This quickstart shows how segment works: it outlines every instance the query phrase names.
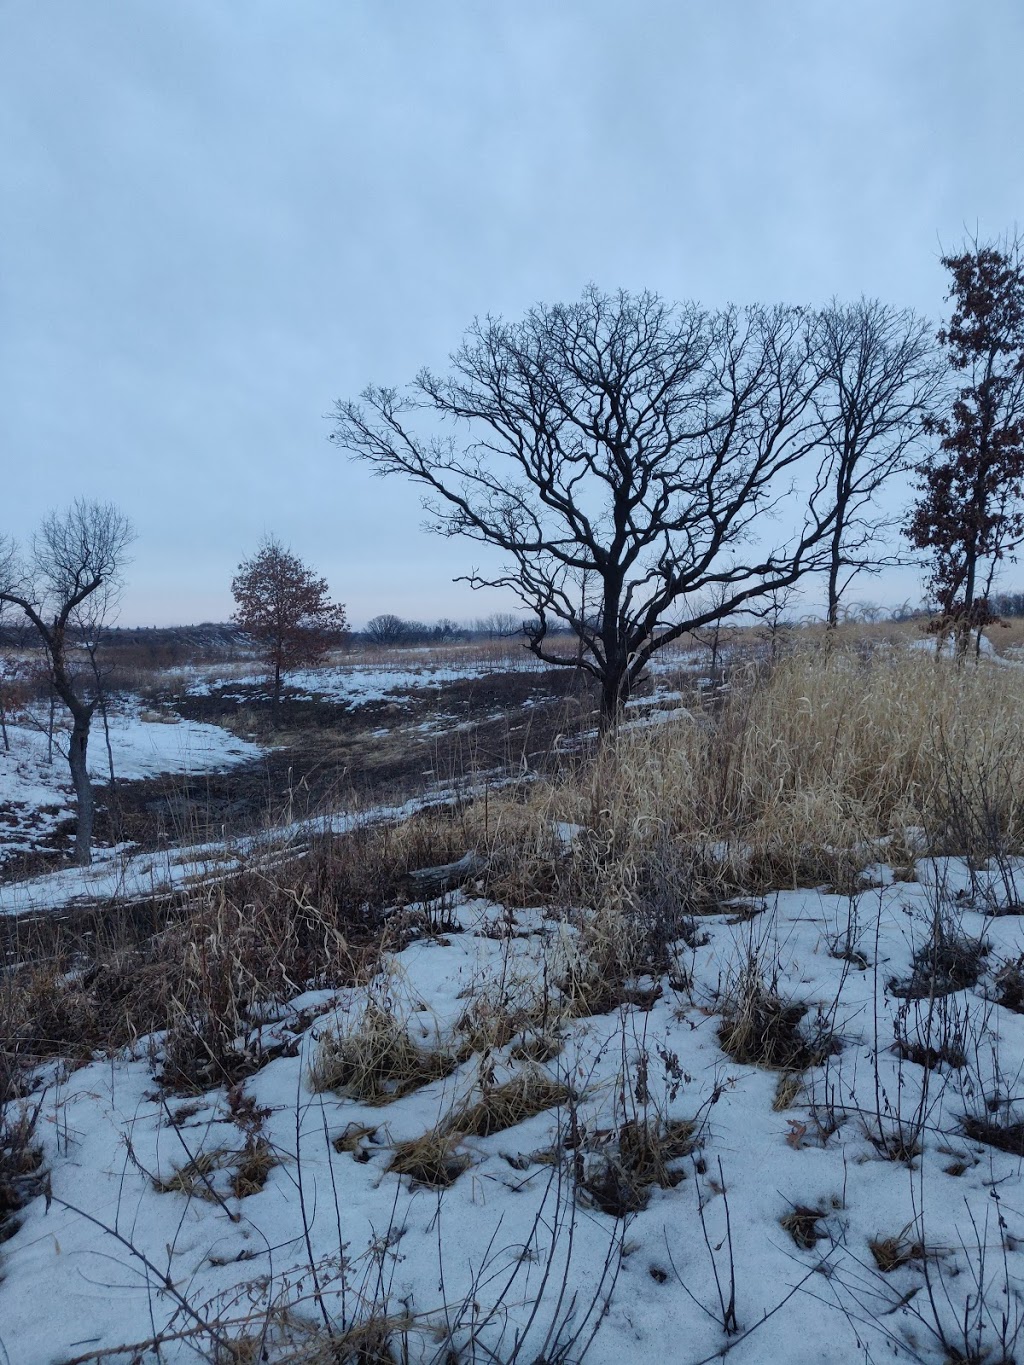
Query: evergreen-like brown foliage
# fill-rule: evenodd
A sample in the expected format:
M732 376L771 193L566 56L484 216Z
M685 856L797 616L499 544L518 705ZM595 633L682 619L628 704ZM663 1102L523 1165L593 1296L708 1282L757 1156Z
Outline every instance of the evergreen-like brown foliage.
M997 566L1024 541L1024 511L1021 504L1024 481L1024 243L1016 238L998 245L969 243L969 249L941 261L952 277L948 298L955 303L950 323L936 335L953 371L962 373L966 382L957 390L947 415L930 422L931 431L941 439L936 453L920 468L921 496L905 531L914 545L933 554L932 590L940 609L942 626L955 628L960 649L965 650L969 629L982 627L994 618L988 596Z
M264 660L274 675L274 708L279 704L282 673L287 669L320 662L331 645L347 627L344 605L330 602L328 582L318 576L275 538L271 536L264 539L256 555L241 564L231 586L237 608L232 619L257 642Z

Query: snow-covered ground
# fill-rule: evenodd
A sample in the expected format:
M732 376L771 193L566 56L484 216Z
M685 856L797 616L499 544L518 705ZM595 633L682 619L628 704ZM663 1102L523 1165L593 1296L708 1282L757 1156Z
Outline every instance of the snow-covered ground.
M113 900L134 901L161 896L183 887L219 881L247 868L273 866L280 858L291 856L302 842L316 835L339 834L365 823L402 820L422 809L467 795L466 791L439 789L424 797L413 799L399 806L376 806L356 812L339 812L275 826L263 832L222 840L173 846L157 851L137 852L130 846L96 849L90 867L70 866L51 873L0 884L0 916L56 911Z
M1021 952L1020 918L982 915L968 870L954 861L921 863L916 882L898 883L880 868L879 885L852 898L812 891L780 892L750 919L730 907L701 921L697 947L678 946L677 970L654 982L646 1002L562 1022L558 1056L524 1062L511 1037L383 1105L310 1088L309 1067L326 1028L353 1033L373 1000L426 1048L465 1044L464 1012L532 1002L576 961L575 931L535 910L514 913L474 900L457 908L458 927L411 943L368 987L301 996L260 1026L264 1044L279 1053L232 1095L217 1089L188 1100L159 1090L161 1038L142 1039L131 1054L48 1075L39 1124L49 1182L0 1251L0 1357L18 1365L55 1365L163 1334L160 1360L173 1365L245 1332L271 1362L283 1336L341 1334L374 1314L408 1336L409 1360L578 1360L594 1328L590 1365L653 1362L692 1365L721 1357L746 1365L915 1360L944 1365L967 1336L959 1361L1019 1360L1021 1310L1024 1258L1021 1158L964 1135L963 1114L1001 1117L1021 1089L1024 1017L997 1003L1000 965ZM736 1061L724 1051L718 1029L753 963L786 999L809 1007L804 1028L835 1031L835 1048L782 1086L779 1073ZM978 982L929 999L898 996L942 904L966 940L989 945ZM483 1136L458 1127L467 1105L524 1072L566 1086L574 1098ZM696 1126L629 1212L608 1212L642 1126L686 1122ZM451 1186L440 1190L389 1169L401 1142L446 1132ZM264 1186L241 1196L234 1185L248 1137L271 1162ZM931 1069L899 1055L899 1042L952 1048ZM907 1140L901 1156L890 1157L897 1132ZM156 1359L129 1351L103 1360Z
M219 726L185 721L171 713L150 711L126 698L114 703L109 712L110 741L115 778L126 780L170 774L195 774L225 770L260 756L260 746L239 738ZM67 759L67 732L57 730L51 754L43 715L35 725L8 723L9 751L0 744L0 861L28 850L74 812L74 800ZM98 713L94 718L89 749L89 768L94 780L109 781L109 764L102 718Z
M324 699L356 706L383 700L398 702L408 699L406 694L420 690L438 690L452 682L478 678L507 670L486 661L467 660L445 665L427 663L388 667L355 664L289 671L283 675L282 684L299 700ZM249 672L238 676L228 677L214 673L189 683L187 690L190 695L203 696L215 693L240 700L245 694L241 689L267 685L266 673ZM530 669L542 669L547 666L533 658Z

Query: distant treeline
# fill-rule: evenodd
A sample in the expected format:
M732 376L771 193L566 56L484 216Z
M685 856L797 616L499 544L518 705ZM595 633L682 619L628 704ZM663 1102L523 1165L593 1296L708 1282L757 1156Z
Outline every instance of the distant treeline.
M216 662L249 651L249 642L241 631L232 623L202 623L198 625L162 627L105 627L101 634L104 661L108 665L171 667L193 663ZM0 626L0 648L26 650L38 647L38 637L30 624L12 623ZM86 642L84 633L71 630L69 634L75 643L82 644Z

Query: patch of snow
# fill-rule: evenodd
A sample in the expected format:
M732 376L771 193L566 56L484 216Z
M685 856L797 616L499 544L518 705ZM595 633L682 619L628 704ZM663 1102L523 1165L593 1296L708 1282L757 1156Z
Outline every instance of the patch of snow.
M389 978L331 993L309 992L292 1003L327 1012L306 1026L293 1011L260 1022L262 1039L296 1044L245 1082L245 1092L266 1114L264 1135L277 1159L261 1192L239 1199L229 1184L230 1162L245 1144L222 1089L184 1104L156 1092L145 1039L134 1052L77 1068L43 1094L39 1133L51 1187L22 1210L22 1224L0 1249L0 1360L41 1365L190 1327L189 1312L221 1324L286 1306L308 1332L316 1331L321 1307L335 1322L367 1305L409 1322L412 1361L444 1360L446 1326L484 1358L553 1358L592 1305L595 1334L586 1365L710 1361L728 1351L736 1365L850 1363L899 1357L937 1365L951 1355L929 1333L929 1313L938 1312L952 1338L986 1274L992 1312L980 1345L997 1342L1001 1312L1019 1313L1024 1239L1019 1157L964 1138L960 1116L974 1102L951 1067L929 1070L898 1058L893 1031L925 1028L937 1002L895 999L885 983L906 976L931 930L935 885L924 868L922 882L891 884L855 899L805 890L778 892L752 923L727 913L702 919L689 988L663 977L649 1010L629 1006L565 1023L563 1052L545 1068L576 1092L573 1114L555 1106L494 1133L457 1141L468 1168L443 1192L388 1170L396 1142L430 1133L482 1084L478 1057L379 1108L340 1093L312 1094L307 1069L324 1028L357 1019L369 993L390 1001L418 1038L449 1040L468 1001L517 984L551 980L552 952L573 953L574 928L552 927L542 914L473 901L455 907L458 930L416 940L394 958ZM784 1108L778 1101L779 1074L736 1061L721 1049L721 985L746 964L753 945L787 997L829 1014L843 1048L806 1072ZM697 1121L699 1147L638 1210L618 1219L574 1186L574 1172L598 1167L624 1125L655 1117ZM1017 1075L1024 1055L1024 1018L990 1003L984 983L950 998L960 1024L981 1041L969 1064L979 1096L998 1079L987 1050L997 1050L1005 1076ZM868 1244L916 1230L923 1197L930 1258L876 1273ZM884 1159L874 1138L877 1126L911 1121L926 1096L919 1154L908 1162ZM966 908L962 930L991 940L994 958L1017 955L1018 923L985 919ZM167 1183L202 1152L210 1179L190 1197ZM165 1365L181 1365L212 1345L176 1336L160 1349ZM831 953L852 923L871 962L863 970ZM487 1058L489 1085L518 1073L511 1051L498 1047ZM798 1206L812 1211L810 1244L789 1235L781 1221ZM720 1293L735 1290L736 1333L722 1330ZM933 868L951 886L967 869L947 860Z

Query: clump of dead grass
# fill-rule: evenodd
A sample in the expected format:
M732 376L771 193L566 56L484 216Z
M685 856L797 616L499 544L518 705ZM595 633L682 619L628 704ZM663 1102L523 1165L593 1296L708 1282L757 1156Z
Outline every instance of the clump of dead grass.
M444 861L464 851L467 837L456 812L436 809L396 825L368 824L342 834L314 837L305 851L269 848L247 868L219 883L144 906L115 906L31 926L17 943L16 964L0 982L0 1094L14 1094L28 1070L54 1056L80 1060L133 1045L144 1035L169 1031L163 1061L168 1085L193 1090L237 1079L255 1059L246 1050L250 1016L269 1002L284 1001L309 988L337 988L366 980L375 966L390 907L400 900L409 869Z
M46 1185L42 1147L35 1138L40 1106L18 1105L12 1104L0 1112L0 1243L14 1235L20 1225L17 1215Z
M370 1104L387 1104L411 1091L451 1073L458 1064L458 1056L452 1051L415 1040L410 1033L408 1013L396 1014L394 1001L370 995L362 1009L352 1020L324 1030L318 1037L316 1051L309 1068L309 1083L315 1091L337 1090Z
M578 1185L583 1201L614 1217L623 1217L646 1208L654 1187L673 1188L686 1177L678 1162L693 1152L697 1144L697 1126L693 1121L650 1116L638 1116L626 1120L610 1134L604 1136L596 1149L578 1163Z
M1013 1013L1024 1014L1024 953L1015 958L1007 960L995 971L993 979L997 989L996 1002Z
M223 1173L230 1173L225 1191L240 1199L249 1197L262 1191L272 1170L282 1163L269 1142L261 1136L252 1136L240 1151L221 1146L201 1150L166 1177L153 1177L152 1184L157 1193L166 1194L176 1193L214 1203L222 1203L224 1195L216 1180Z
M462 1040L463 1055L482 1054L510 1047L518 1050L519 1055L533 1054L539 1061L556 1055L560 1047L559 1034L565 1018L565 1009L548 977L547 964L543 963L503 970L499 977L468 988L470 1002L455 1024L455 1031Z
M398 1143L387 1168L390 1173L408 1176L413 1183L437 1189L444 1189L452 1185L471 1163L469 1156L458 1150L461 1134L434 1129L420 1137Z
M804 1250L812 1250L819 1241L827 1237L827 1233L819 1226L821 1220L827 1216L825 1209L797 1203L780 1220L780 1226L787 1232L798 1247Z
M751 952L726 987L723 1000L724 1016L717 1032L722 1049L736 1062L787 1072L799 1072L821 1064L838 1050L838 1044L820 1011L810 1031L802 1026L810 1008L807 1004L785 1000L779 995L777 981L766 979L756 952Z
M486 1137L513 1127L540 1113L569 1104L573 1094L566 1084L552 1077L538 1065L526 1065L509 1080L498 1084L484 1080L479 1089L477 1099L465 1099L445 1121L443 1127L446 1132L481 1137Z
M868 1245L877 1268L882 1274L889 1274L908 1265L923 1262L928 1253L921 1240L908 1237L906 1228L900 1234L884 1237L879 1235L869 1240Z
M908 866L922 849L908 845L907 830L927 830L932 850L989 858L996 826L1000 855L1024 848L1024 745L1007 745L1007 737L1024 731L1024 679L982 662L963 667L925 651L884 645L866 649L832 644L793 649L769 667L734 668L724 701L692 708L670 724L607 735L590 765L575 768L564 782L539 787L516 814L533 830L535 855L546 868L531 881L567 903L590 904L630 924L633 934L646 919L666 924L738 892L827 883L845 892L856 888L862 869L880 860ZM554 820L573 822L584 830L566 853L544 842ZM500 824L498 799L490 805L490 818Z
M1016 1119L1011 1116L998 1118L967 1114L962 1117L962 1126L964 1134L970 1139L984 1144L1018 1157L1024 1157L1024 1120Z
M969 988L977 983L990 947L983 940L965 938L942 914L936 914L928 938L913 954L911 974L905 980L894 979L888 983L890 992L898 998L927 1000L941 998Z

